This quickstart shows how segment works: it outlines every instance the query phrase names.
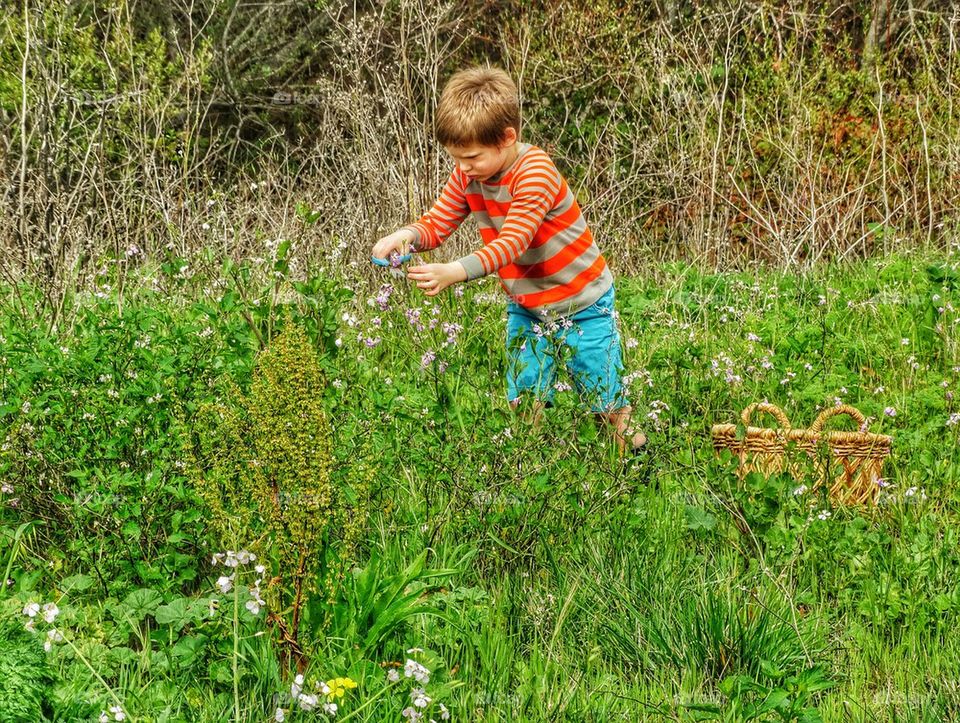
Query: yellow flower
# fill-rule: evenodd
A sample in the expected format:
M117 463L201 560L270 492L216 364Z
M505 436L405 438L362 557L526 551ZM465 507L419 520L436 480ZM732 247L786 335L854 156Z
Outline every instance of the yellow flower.
M338 677L327 681L326 684L330 691L327 697L330 702L336 698L342 698L346 691L357 687L357 683L349 678Z

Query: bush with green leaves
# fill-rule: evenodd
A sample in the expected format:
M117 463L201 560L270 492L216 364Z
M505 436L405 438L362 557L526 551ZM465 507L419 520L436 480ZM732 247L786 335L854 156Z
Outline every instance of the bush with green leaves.
M12 723L34 723L44 718L49 712L48 698L54 677L41 644L41 638L25 630L22 621L10 618L0 618L0 720Z
M285 662L294 657L299 668L306 664L300 633L301 616L312 595L322 592L332 595L364 532L371 469L362 455L347 466L350 474L334 474L334 435L324 405L326 383L315 350L302 327L288 317L283 328L257 358L248 396L233 388L222 401L204 405L198 411L191 460L193 484L211 511L210 526L221 546L232 550L245 543L271 565L269 582L265 588L272 624L276 624Z
M228 352L202 306L177 308L148 297L120 306L101 299L80 308L69 327L55 332L28 318L7 313L0 324L5 403L0 409L0 475L19 504L13 512L20 520L41 520L35 531L53 572L90 572L103 592L120 581L171 588L190 585L198 575L196 562L203 526L200 501L188 486L179 443L182 415L206 395Z

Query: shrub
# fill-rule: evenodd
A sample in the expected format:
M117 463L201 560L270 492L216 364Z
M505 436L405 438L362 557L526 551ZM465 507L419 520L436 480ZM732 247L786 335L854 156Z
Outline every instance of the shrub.
M271 621L279 630L284 661L294 654L299 667L306 661L300 638L301 614L309 598L325 585L330 593L363 529L370 469L361 455L352 470L360 469L354 483L333 473L333 435L323 403L326 382L315 351L302 328L288 318L284 330L259 354L248 396L233 386L224 400L201 406L198 414L191 459L196 489L212 510L211 528L225 547L236 547L240 538L264 558L278 561L265 591Z
M44 652L38 639L23 629L22 625L12 620L0 620L0 720L11 723L32 723L45 718L41 713L48 695L47 690L53 679L53 675L47 663Z

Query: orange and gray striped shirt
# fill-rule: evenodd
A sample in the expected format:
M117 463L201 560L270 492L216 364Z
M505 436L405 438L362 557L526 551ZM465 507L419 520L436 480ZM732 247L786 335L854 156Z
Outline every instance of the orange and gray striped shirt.
M437 248L471 212L476 220L484 246L476 252L459 259L470 280L497 272L505 290L512 300L527 309L569 315L589 307L613 285L613 277L588 228L573 193L547 153L532 144L520 143L518 158L507 169L485 181L471 180L458 167L454 169L433 208L409 228L415 233L414 250L421 251Z

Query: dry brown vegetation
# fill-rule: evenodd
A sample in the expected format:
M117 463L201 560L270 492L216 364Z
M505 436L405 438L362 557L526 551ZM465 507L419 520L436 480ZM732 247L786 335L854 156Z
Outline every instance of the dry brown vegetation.
M960 9L950 2L704 2L434 3L423 0L353 3L245 3L59 0L6 6L0 55L0 193L3 278L42 280L55 307L69 289L123 269L148 261L255 256L278 238L294 240L294 268L321 267L364 258L377 236L413 219L431 203L450 166L432 139L432 106L448 72L467 63L492 60L517 77L524 100L525 138L552 151L575 190L605 254L620 272L636 271L649 259L682 258L720 266L756 261L786 265L857 257L915 245L947 245L957 240L960 179L960 125L955 100L960 82ZM468 229L451 242L460 249L476 240Z

